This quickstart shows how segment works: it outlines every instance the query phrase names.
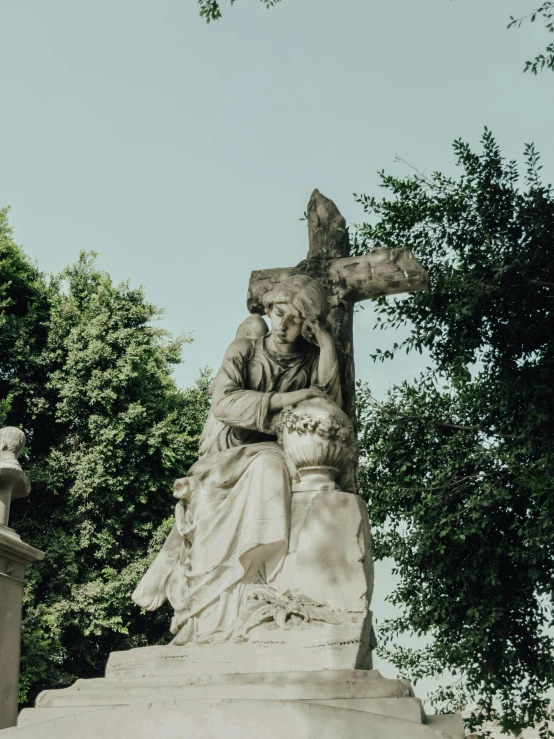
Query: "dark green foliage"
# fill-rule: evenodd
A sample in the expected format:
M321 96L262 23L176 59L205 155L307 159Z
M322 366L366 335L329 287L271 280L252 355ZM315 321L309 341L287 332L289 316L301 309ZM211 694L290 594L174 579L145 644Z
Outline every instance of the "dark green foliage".
M10 238L4 218L0 274L12 276L10 283L3 281L1 319L10 331L1 335L0 350L4 422L24 429L30 440L22 462L34 486L30 498L13 502L11 524L25 540L47 553L42 564L30 566L25 593L22 651L21 701L28 704L40 689L65 686L79 677L101 676L107 655L112 650L168 641L169 613L164 609L154 615L142 613L130 600L131 593L171 525L173 479L184 475L196 456L198 439L208 407L208 376L201 377L197 386L185 391L178 390L170 373L179 360L183 339L173 340L153 323L160 311L146 301L142 290L131 289L127 284L116 286L105 273L96 270L92 257L83 254L77 263L48 284Z
M18 414L25 403L25 397L32 392L40 374L37 360L46 342L49 311L48 289L42 276L37 269L13 242L12 235L8 222L8 208L0 209L0 426L4 423L6 415L11 408L13 413Z
M534 9L526 16L517 18L510 16L510 22L507 28L521 27L522 23L528 20L532 23L541 18L548 33L554 33L554 0L548 0L541 4L538 8ZM546 68L554 72L554 43L550 43L546 48L544 53L538 54L533 61L526 61L524 71L532 71L534 75Z
M492 135L485 130L481 155L459 140L453 145L461 174L456 180L434 172L429 178L420 173L401 179L382 174L382 185L392 194L389 199L358 198L373 221L359 228L358 241L393 247L410 246L431 274L431 289L400 300L379 299L377 307L380 328L409 327L409 336L391 351L378 352L375 358L386 359L401 351L428 351L433 367L416 382L396 386L381 405L374 400L367 386L359 386L363 489L376 530L376 556L393 556L401 582L390 599L401 607L401 616L385 624L380 635L383 652L413 678L452 672L455 682L435 696L439 704L453 708L478 699L490 717L498 705L503 728L514 729L540 720L546 708L545 690L554 685L554 643L546 629L553 623L552 596L554 584L554 397L554 201L552 189L540 183L538 157L532 146L526 148L527 173L521 185L515 163L504 160ZM395 647L395 636L407 632L433 637L430 646L422 650Z
M222 17L221 8L221 0L198 0L200 8L200 16L205 18L206 22L209 23L213 20L217 20ZM268 8L272 7L277 4L281 0L259 0ZM234 4L235 0L229 0L231 6Z

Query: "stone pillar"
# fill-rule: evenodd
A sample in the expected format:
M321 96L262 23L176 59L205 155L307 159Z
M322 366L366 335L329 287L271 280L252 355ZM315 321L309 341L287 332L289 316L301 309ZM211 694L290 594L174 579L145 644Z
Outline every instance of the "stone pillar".
M25 435L17 428L9 427L0 430L0 730L16 725L17 720L22 600L25 568L28 563L43 559L44 553L22 542L18 534L8 526L10 505L12 499L29 495L30 485L18 462L18 457L25 444Z
M284 452L294 462L299 478L292 486L291 524L288 553L281 573L279 587L282 593L297 593L331 609L336 625L326 644L319 627L312 635L307 627L304 632L308 637L315 636L317 645L312 648L314 658L318 649L335 656L334 669L349 668L368 670L372 669L372 651L375 645L370 607L374 576L370 527L366 506L359 496L340 490L335 481L357 454L357 445L352 423L346 414L329 398L313 398L281 412L281 431ZM339 647L346 662L340 665L337 658Z

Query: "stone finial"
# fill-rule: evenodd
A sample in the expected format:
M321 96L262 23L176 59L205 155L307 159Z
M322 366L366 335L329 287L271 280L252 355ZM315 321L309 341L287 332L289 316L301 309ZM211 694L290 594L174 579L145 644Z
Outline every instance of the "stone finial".
M31 488L29 482L18 461L19 456L25 447L26 439L25 434L19 429L15 427L0 428L0 525L8 526L10 505L12 499L28 496Z

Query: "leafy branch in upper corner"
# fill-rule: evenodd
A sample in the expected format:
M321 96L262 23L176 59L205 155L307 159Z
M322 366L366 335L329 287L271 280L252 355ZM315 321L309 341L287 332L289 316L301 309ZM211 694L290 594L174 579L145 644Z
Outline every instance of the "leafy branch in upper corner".
M200 8L199 11L201 17L205 18L207 24L213 20L217 20L222 17L221 8L221 0L198 0ZM281 0L259 0L268 8L272 7L277 4ZM229 0L231 6L234 4L235 0Z
M547 0L538 7L532 10L526 15L519 17L510 16L508 28L521 27L525 21L534 22L539 18L543 20L546 30L550 33L554 33L554 0ZM531 71L535 74L546 68L554 71L554 43L550 43L546 48L544 52L537 55L534 60L525 62L524 71ZM221 6L223 0L198 0L199 6L199 14L209 23L222 17ZM281 0L259 0L268 8L273 7ZM229 0L230 6L234 4L235 0Z
M548 0L526 15L518 18L510 16L510 22L508 28L518 27L519 29L525 21L534 22L539 18L542 18L546 30L550 33L554 33L554 0ZM526 61L524 71L531 71L535 74L546 68L554 71L554 43L550 43L546 48L544 53L538 54L533 61Z

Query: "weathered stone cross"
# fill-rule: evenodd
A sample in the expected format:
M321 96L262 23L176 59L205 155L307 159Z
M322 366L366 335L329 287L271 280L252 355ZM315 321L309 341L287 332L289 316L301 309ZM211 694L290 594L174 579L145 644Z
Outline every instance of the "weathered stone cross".
M351 257L349 237L345 220L334 203L315 189L308 204L307 213L309 233L309 248L307 258L294 267L252 271L249 285L247 303L249 312L263 314L262 296L269 290L292 275L305 274L320 280L327 290L330 307L328 321L336 345L340 367L344 410L355 424L355 376L353 342L353 316L354 306L357 302L386 295L425 290L428 286L428 275L408 248L375 248L369 253L361 256Z

